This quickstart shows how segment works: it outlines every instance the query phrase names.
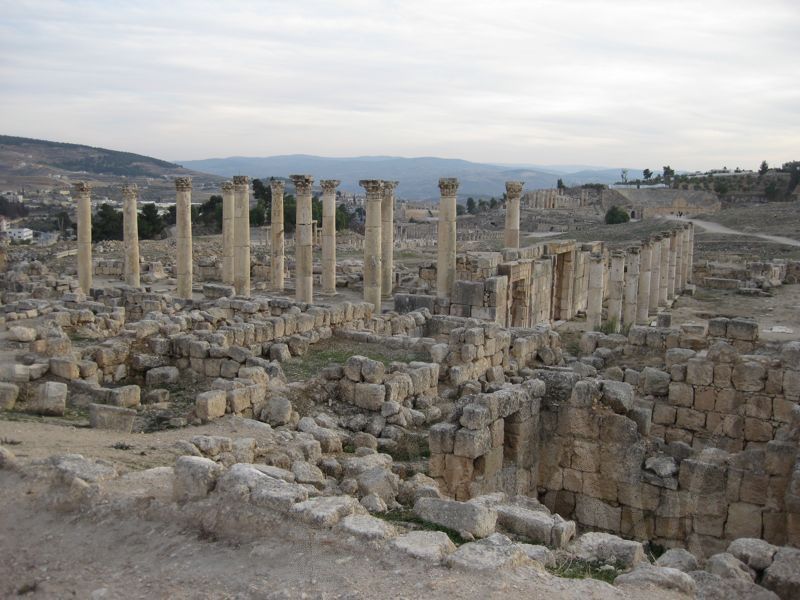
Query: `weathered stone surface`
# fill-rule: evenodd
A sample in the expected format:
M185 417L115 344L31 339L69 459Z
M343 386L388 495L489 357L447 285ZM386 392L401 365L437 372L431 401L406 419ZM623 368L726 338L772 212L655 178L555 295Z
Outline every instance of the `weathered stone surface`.
M618 414L625 414L633 407L634 395L632 386L626 383L619 381L607 380L603 382L602 401Z
M196 396L195 407L197 417L204 421L208 421L222 417L225 413L227 404L226 394L224 390L211 390L201 393Z
M698 569L698 561L694 554L682 548L672 548L663 553L654 563L660 567L666 567L679 570L687 573Z
M0 382L0 410L13 410L15 406L19 393L19 387L12 383Z
M730 553L719 553L708 558L706 562L706 570L711 573L718 575L724 579L739 579L745 581L752 582L754 578L754 572L745 564Z
M670 378L669 374L658 369L650 367L645 367L642 371L640 377L640 386L644 394L661 395L667 395L669 391Z
M397 532L394 526L382 519L374 517L370 515L351 515L346 517L340 522L339 526L342 531L361 539L370 541L377 540L383 541L396 537Z
M158 367L148 370L146 374L146 382L148 386L160 386L178 383L180 376L180 372L176 367L168 366L163 367Z
M286 397L280 396L270 396L261 415L261 419L273 426L279 426L288 424L292 418L292 412L293 408L291 403Z
M295 505L291 510L303 521L316 526L331 527L335 525L344 517L355 514L364 514L365 510L356 499L350 496L330 496L313 498Z
M133 425L136 414L136 410L120 407L91 403L89 406L89 414L90 426L93 428L110 430L125 433L130 433Z
M358 383L355 385L354 404L359 407L367 410L380 411L385 399L385 395L386 391L384 385L380 384L366 383Z
M292 472L297 483L310 484L319 487L323 485L325 481L325 477L321 470L317 466L304 461L295 461L292 465Z
M373 494L377 495L383 501L388 504L393 502L398 491L399 483L399 477L387 469L382 467L373 467L358 474L356 478L358 484L359 492L362 496Z
M482 572L493 573L499 570L508 569L528 563L529 559L527 555L519 545L509 542L505 544L488 543L485 539L478 542L464 544L451 554L446 557L446 563L449 567L461 569L472 572Z
M174 470L173 497L178 502L184 502L204 498L213 490L223 470L222 466L207 458L191 456L182 456L177 459Z
M496 507L498 518L498 525L507 531L521 536L532 542L546 545L559 547L566 544L570 539L559 540L558 544L554 543L553 529L556 523L552 515L542 511L531 510L521 506L505 504L501 504Z
M644 550L641 543L624 539L611 534L599 532L589 532L580 536L569 546L570 550L579 557L588 561L609 564L617 563L627 568L631 568L645 560Z
M8 333L9 338L11 341L22 342L31 342L36 340L37 334L35 329L33 328L21 326L14 326L9 328Z
M421 498L415 503L414 512L422 519L458 531L468 532L476 537L482 538L494 533L497 517L497 513L492 509L476 504L436 498Z
M17 466L17 461L16 457L12 451L0 445L0 470L5 469L15 469Z
M420 559L436 564L440 564L445 557L455 551L456 547L450 539L445 533L436 531L413 531L394 538L390 543L390 545L416 558Z
M643 587L648 588L653 587L670 590L675 590L690 596L694 596L695 588L695 581L687 573L674 568L646 565L641 565L636 568L615 578L613 585L629 587Z
M35 398L27 403L26 411L35 414L50 416L63 416L66 409L66 401L68 392L68 388L66 384L58 382L47 382L38 388Z
M770 566L766 569L762 583L764 587L774 592L783 600L800 598L800 550L786 547L781 547L776 553Z
M695 582L696 588L696 599L701 600L778 600L778 596L772 592L756 584L736 579L724 579L717 575L704 571L697 570L689 573Z
M772 564L775 553L778 551L778 547L774 546L763 540L755 538L740 538L730 543L727 550L731 554L755 571L761 571L767 568Z
M109 403L117 407L132 408L140 405L141 391L139 385L128 385L110 389L108 395L108 399Z

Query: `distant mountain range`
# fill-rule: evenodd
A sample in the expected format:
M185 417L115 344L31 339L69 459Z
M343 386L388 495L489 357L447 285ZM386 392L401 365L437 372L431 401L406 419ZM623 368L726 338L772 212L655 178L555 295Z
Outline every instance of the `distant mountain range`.
M438 178L443 177L456 177L460 180L459 196L500 196L505 191L504 182L510 180L524 180L527 189L554 188L561 177L565 185L578 185L586 183L612 183L619 180L620 169L579 170L572 172L538 167L534 165L506 165L470 162L465 160L430 157L407 158L387 156L369 156L342 158L332 158L309 155L287 155L266 157L235 157L177 161L184 166L199 171L227 177L240 174L261 178L273 176L285 177L291 174L312 174L317 182L321 179L338 179L342 181L340 189L350 192L362 191L357 182L361 179L383 179L400 181L397 192L400 198L427 199L438 197Z

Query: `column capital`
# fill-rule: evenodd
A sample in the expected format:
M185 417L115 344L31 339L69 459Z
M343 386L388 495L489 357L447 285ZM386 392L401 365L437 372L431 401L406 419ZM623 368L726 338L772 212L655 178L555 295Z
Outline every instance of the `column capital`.
M175 180L176 191L192 191L192 181L190 177L176 177Z
M384 182L376 179L370 179L368 180L360 180L359 185L364 188L368 195L373 195L382 193Z
M234 187L249 187L249 177L245 175L236 175L232 177Z
M341 184L340 180L330 179L324 179L320 181L320 185L324 193L330 193L334 192L336 188Z
M91 191L91 187L88 182L80 181L73 183L74 190L78 193L87 193Z
M627 248L627 253L629 254L638 255L640 252L640 247L638 246L632 246Z
M612 259L613 258L624 258L626 253L622 250L615 250L611 252Z
M520 195L525 182L519 181L506 181L505 184L507 196L512 197L516 197Z
M655 234L650 238L651 240L651 242L656 243L660 242L663 238L661 234Z
M229 193L233 191L234 189L234 185L232 181L224 181L221 185L221 190L225 193Z
M310 192L314 181L314 179L312 176L303 174L295 174L290 176L290 178L293 182L297 193L305 193Z
M272 177L270 180L270 185L271 191L273 195L283 195L285 188L285 181Z
M457 178L440 178L438 183L440 190L441 196L455 196L459 187L459 183Z
M399 185L399 181L388 181L384 180L383 183L383 188L384 194L390 194L394 192L395 188Z
M137 184L133 183L126 183L122 185L122 192L123 198L134 198L138 197L138 188Z

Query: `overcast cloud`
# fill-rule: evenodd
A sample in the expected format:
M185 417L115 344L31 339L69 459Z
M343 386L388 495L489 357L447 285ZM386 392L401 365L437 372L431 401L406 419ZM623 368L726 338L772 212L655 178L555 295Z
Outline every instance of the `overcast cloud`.
M233 155L262 156L279 154L440 156L490 162L648 167L707 168L720 166L756 168L762 159L776 163L800 157L800 1L539 0L523 1L376 0L256 2L93 1L73 2L0 0L0 133L74 142L137 152L168 159L193 159Z

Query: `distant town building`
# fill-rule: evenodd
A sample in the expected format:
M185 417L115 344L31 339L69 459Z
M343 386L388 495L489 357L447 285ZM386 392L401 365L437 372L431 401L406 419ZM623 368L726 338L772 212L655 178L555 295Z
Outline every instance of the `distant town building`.
M9 238L13 241L32 241L34 233L32 229L26 228L12 228L7 230L7 234Z

